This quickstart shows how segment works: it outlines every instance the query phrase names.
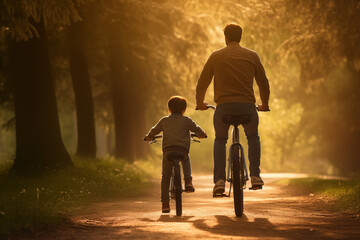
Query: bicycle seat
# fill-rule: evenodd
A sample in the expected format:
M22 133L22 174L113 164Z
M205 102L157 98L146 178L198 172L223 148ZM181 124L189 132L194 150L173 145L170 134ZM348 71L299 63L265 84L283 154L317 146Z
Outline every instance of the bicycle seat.
M224 115L222 119L225 124L233 125L237 125L246 124L250 122L251 120L251 115Z
M170 161L181 161L187 156L184 154L185 153L179 152L173 151L175 152L171 152L167 155L167 159Z

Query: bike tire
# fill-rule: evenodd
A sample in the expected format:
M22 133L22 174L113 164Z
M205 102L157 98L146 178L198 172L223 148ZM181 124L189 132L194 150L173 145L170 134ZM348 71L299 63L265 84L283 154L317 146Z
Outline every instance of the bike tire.
M233 185L234 205L235 213L236 217L241 217L243 213L244 208L243 195L243 184L244 174L242 161L240 161L240 155L239 157L240 150L239 146L234 146L232 149L232 162L233 168L232 166L233 176Z
M176 210L176 214L177 216L181 216L182 214L182 192L181 179L180 168L179 164L174 164L174 169L175 173L174 176L175 194Z

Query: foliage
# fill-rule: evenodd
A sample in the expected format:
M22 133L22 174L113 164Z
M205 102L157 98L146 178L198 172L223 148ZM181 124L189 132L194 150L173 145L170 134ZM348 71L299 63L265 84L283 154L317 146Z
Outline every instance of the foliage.
M31 21L39 22L42 20L48 25L55 24L59 26L63 26L70 25L72 22L81 20L75 7L85 1L81 0L60 0L62 1L54 0L49 1L47 0L23 0L17 1L5 0L1 0L0 5L0 26L6 28L10 33L12 37L19 41L22 40L26 41L34 37L38 37L38 33Z
M302 179L292 179L286 180L281 181L282 184L286 184L290 187L303 187L310 193L326 198L334 203L333 207L337 209L350 211L351 212L360 213L360 181L356 180L342 180L330 179L308 178L304 178Z
M71 213L74 207L89 200L107 199L110 197L120 197L122 198L139 194L141 188L147 181L147 176L133 166L127 164L123 161L108 159L99 159L93 160L77 158L74 159L75 168L55 172L51 172L37 176L28 176L8 175L7 170L11 165L2 163L0 177L0 233L5 233L28 229L58 222Z
M291 31L291 35L282 45L280 52L286 54L294 54L300 62L300 79L301 83L298 89L301 94L299 100L305 108L301 123L308 136L317 136L316 144L319 146L321 155L329 160L343 173L355 172L359 167L360 155L357 150L359 142L360 130L358 126L360 115L358 111L352 110L360 108L359 101L360 52L357 43L360 39L360 14L358 14L360 7L359 1L349 1L345 4L338 0L327 1L319 0L315 1L300 0L296 1L286 1L285 7L291 10L281 14L288 20L288 27Z
M189 101L187 113L212 135L211 115L193 111L195 85L203 65L211 52L225 45L222 30L226 23L237 22L244 28L241 45L257 51L265 67L271 86L270 113L260 114L260 130L262 145L262 170L267 171L298 171L348 174L359 169L359 153L356 149L359 143L359 96L359 41L360 27L359 0L348 0L345 5L342 0L275 0L213 1L189 0L185 1L163 0L136 1L130 0L74 1L16 1L1 0L0 5L0 21L3 33L10 31L17 39L27 39L35 34L31 29L31 23L21 23L24 16L31 17L38 21L43 15L51 38L52 61L57 82L57 90L62 121L62 132L66 139L67 148L72 149L74 141L73 101L71 83L69 79L65 35L66 27L74 21L83 20L86 25L88 37L84 43L88 58L96 108L99 149L104 149L101 154L111 154L113 146L113 124L109 59L115 51L110 45L110 37L116 38L117 54L123 61L117 67L123 76L118 79L131 101L125 102L133 107L131 114L124 111L124 115L130 119L129 129L138 141L136 147L141 145L141 137L163 114L167 114L166 100L173 94L185 95ZM194 164L208 169L212 167L211 140L205 140L198 146L193 146ZM206 101L213 103L211 86L208 91ZM84 19L79 19L78 6L83 10Z

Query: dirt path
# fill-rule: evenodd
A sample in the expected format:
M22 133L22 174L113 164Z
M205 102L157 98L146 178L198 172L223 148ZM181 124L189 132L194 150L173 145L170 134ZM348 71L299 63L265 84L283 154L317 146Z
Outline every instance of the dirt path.
M328 211L324 209L324 203L315 197L291 194L276 186L273 182L283 176L272 174L264 174L265 186L262 191L245 191L245 216L235 219L232 199L213 199L211 194L212 186L211 176L199 176L194 178L194 184L197 191L193 194L183 194L183 217L175 217L173 209L170 214L161 214L159 196L160 188L158 184L152 193L142 198L131 199L114 202L97 203L90 206L80 215L73 216L71 224L60 226L52 230L27 237L22 239L84 239L88 240L111 239L242 239L360 239L360 217L356 215ZM298 177L295 175L287 175L287 177ZM174 209L174 203L170 206Z

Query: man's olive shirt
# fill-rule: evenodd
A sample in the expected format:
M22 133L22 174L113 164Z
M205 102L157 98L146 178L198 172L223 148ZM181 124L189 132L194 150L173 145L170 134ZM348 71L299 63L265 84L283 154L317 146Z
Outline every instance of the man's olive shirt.
M257 53L256 52L241 46L236 42L230 42L228 46L213 52L210 56L204 67L196 87L196 100L198 104L204 102L205 93L214 76L214 100L218 105L220 104L232 102L242 102L255 104L256 100L255 99L253 87L253 79L255 79L259 88L262 104L268 104L269 97L270 93L268 80L265 74L264 68Z

